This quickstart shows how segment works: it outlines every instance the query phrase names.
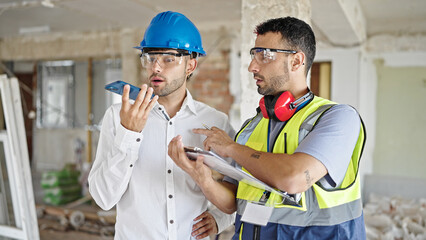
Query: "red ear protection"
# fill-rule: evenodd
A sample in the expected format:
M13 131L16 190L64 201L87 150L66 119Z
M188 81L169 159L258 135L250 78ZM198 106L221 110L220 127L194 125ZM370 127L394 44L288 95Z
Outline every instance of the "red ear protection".
M292 94L288 91L286 91L276 96L268 95L261 98L259 102L259 106L262 113L263 117L268 119L271 118L278 121L286 121L291 118L296 111L297 107L304 102L311 99L314 95L310 91L302 97L296 100Z
M286 91L276 96L268 95L261 98L259 105L264 118L271 118L280 121L286 121L295 113L296 109L291 106L291 103L295 101L295 99L289 91Z

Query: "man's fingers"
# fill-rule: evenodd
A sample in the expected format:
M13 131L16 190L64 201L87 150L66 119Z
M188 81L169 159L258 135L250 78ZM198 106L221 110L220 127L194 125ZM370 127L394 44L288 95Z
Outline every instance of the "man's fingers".
M203 142L204 149L207 151L210 151L209 140L208 142L209 138L206 138Z
M174 151L174 150L176 147L177 142L175 141L177 141L176 138L178 137L174 137L170 142L168 148L168 155L173 158L175 156Z
M149 103L147 109L149 113L153 108L159 97L158 95L155 95Z
M128 84L123 87L122 102L122 109L124 110L128 110L130 108L129 97L130 86Z
M135 108L139 108L140 106L143 102L146 95L147 85L145 84L144 83L141 87L141 89L136 99L135 100L133 107Z
M151 101L147 103L147 107L144 102L139 109L139 113L142 114L143 118L146 119L147 119L150 112L153 108L158 99L158 95L157 95L153 97Z
M207 216L206 210L205 212L204 212L195 218L194 217L193 221L197 221ZM195 227L195 224L194 225Z
M142 97L142 101L140 105L138 105L140 111L142 111L146 110L146 109L149 104L151 100L151 97L153 93L153 88L151 87L149 87L147 91L146 89L146 94L145 94L143 99Z
M192 236L197 236L197 239L201 239L206 237L210 235L215 233L214 226L216 224L212 217L210 217L210 215L205 212L196 218L203 216L202 220L193 225L193 226Z
M173 155L175 158L179 156L179 150L178 152L179 146L179 141L181 140L181 136L179 135L175 137L171 140L171 141L169 145L169 154L172 158Z
M170 141L168 149L168 153L170 157L174 160L177 165L184 169L184 170L189 168L190 164L183 147L182 136L178 135Z
M197 129L193 129L192 131L197 134L201 134L204 135L209 136L211 132L212 131L207 129L203 129L195 128Z

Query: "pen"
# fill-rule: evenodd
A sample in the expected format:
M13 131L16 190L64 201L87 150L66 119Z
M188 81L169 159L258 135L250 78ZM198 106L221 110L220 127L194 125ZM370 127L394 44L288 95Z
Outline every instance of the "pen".
M202 122L203 127L208 130L211 130L210 127L203 123Z

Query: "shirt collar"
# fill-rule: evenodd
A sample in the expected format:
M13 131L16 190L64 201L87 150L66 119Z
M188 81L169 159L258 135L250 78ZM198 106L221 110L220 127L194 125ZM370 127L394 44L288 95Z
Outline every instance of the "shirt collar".
M188 107L191 112L193 112L194 115L197 115L197 111L195 106L195 102L191 94L187 88L186 91L186 98L185 98L183 103L181 109L185 109L183 108Z
M186 107L195 115L197 115L197 111L195 105L195 101L192 96L188 89L186 89L186 96L184 100L180 109L180 111L185 109ZM161 109L163 106L157 102L155 107L156 109L158 105Z

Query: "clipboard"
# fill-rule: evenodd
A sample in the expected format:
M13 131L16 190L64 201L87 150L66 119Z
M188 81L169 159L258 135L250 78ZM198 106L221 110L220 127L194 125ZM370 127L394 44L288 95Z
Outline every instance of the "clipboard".
M184 149L187 155L190 160L194 160L200 155L204 156L204 164L205 164L212 169L222 174L260 189L275 193L283 197L283 204L288 205L301 206L298 203L301 197L301 193L295 194L289 194L285 192L276 189L266 184L258 179L238 168L232 166L224 159L215 153L211 151L204 151L202 148L185 146Z

